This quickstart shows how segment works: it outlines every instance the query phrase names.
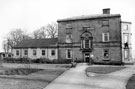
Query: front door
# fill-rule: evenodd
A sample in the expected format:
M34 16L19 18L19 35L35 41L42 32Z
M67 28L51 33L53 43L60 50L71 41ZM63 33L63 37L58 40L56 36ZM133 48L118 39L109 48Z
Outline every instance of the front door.
M85 58L84 58L86 63L89 63L90 59L90 54L89 53L85 53Z

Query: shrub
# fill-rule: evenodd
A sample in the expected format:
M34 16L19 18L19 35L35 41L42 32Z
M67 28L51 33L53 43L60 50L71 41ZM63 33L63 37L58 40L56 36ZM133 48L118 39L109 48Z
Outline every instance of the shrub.
M72 62L72 59L66 59L65 58L64 63L68 64Z
M3 62L12 63L30 63L30 61L31 63L30 58L5 58L4 57Z
M53 58L52 63L56 64L59 63L58 59L54 59Z
M52 63L50 62L52 61L47 58L39 58L37 59L31 60L32 63Z

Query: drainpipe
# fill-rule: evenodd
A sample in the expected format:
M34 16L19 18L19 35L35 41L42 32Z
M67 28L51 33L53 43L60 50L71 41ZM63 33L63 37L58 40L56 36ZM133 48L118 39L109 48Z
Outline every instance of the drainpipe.
M122 41L122 34L123 36L122 32L122 28L121 25L122 27L121 22L121 18L120 20L120 26L119 24L120 28L119 27L120 31L120 52L121 56L120 54L121 58L121 64L123 61L123 51L122 44L123 46Z

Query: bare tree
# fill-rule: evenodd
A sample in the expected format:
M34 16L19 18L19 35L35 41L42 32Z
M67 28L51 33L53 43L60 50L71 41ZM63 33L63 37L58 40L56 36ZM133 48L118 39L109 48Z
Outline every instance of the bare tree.
M30 35L29 37L27 33L26 35L26 32L20 29L16 29L10 32L9 33L5 38L3 42L3 48L5 52L7 52L14 46L21 41L27 39L31 39Z
M36 39L43 39L47 37L47 33L46 32L45 27L41 27L40 29L34 31L33 34L33 38Z
M47 33L49 38L56 38L58 35L58 24L56 23L50 23L52 24L48 24L46 28Z

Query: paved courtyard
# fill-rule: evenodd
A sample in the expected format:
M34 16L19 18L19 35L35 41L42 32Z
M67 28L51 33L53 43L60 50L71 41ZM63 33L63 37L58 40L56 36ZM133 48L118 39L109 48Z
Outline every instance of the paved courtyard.
M72 68L64 73L59 77L56 79L46 87L43 89L125 89L125 86L129 77L131 77L134 72L134 68L133 66L127 67L129 68L122 69L122 70L107 74L99 74L89 73L89 77L86 76L85 70L88 66L85 64L78 64L76 68Z

